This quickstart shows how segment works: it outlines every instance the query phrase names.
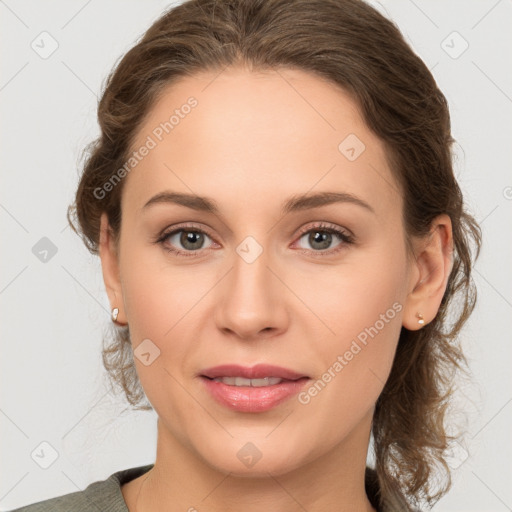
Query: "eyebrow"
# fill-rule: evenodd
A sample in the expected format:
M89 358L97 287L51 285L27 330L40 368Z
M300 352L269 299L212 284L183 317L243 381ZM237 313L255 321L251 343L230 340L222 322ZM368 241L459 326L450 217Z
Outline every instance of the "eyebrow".
M336 203L345 203L357 205L375 214L375 211L368 203L354 195L346 192L320 192L312 194L301 194L293 196L283 203L281 213L283 214L311 209ZM220 210L218 204L213 199L192 194L165 191L154 196L146 202L142 209L145 210L153 205L170 203L187 207L195 210L220 215Z

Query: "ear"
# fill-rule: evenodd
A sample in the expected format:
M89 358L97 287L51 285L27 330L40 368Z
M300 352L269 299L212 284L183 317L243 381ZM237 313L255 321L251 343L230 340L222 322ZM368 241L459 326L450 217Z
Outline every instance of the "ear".
M109 224L107 214L103 213L101 217L100 230L99 257L101 261L103 278L110 304L111 309L118 308L119 312L116 324L126 325L126 321L121 283L120 279L119 264L117 251Z
M447 286L448 280L453 264L453 243L451 219L448 215L442 214L435 218L432 223L429 235L417 243L415 249L415 260L408 289L410 290L406 299L403 317L403 326L409 330L418 330L433 320L437 313ZM417 313L422 313L424 320L424 325L418 323Z

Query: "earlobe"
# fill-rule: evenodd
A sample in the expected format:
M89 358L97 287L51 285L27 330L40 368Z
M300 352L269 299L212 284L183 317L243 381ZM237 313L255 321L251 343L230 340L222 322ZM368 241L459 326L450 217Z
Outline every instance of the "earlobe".
M409 284L410 291L406 299L403 318L403 326L409 330L418 330L435 318L445 292L453 264L453 242L451 218L443 213L434 219L429 235L424 240L419 242L414 264L416 271L410 274L414 276Z
M117 251L112 236L108 220L107 214L103 213L101 217L100 231L99 255L101 260L103 279L111 307L111 320L119 326L126 325L123 303L123 297L121 284Z

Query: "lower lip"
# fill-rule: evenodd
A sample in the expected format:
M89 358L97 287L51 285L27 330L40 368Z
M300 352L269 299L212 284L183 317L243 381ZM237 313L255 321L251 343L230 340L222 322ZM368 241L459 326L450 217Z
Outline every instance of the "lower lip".
M263 412L271 409L298 393L309 379L305 377L295 381L284 381L276 385L259 387L243 386L232 386L200 376L211 396L221 404L233 410L241 412Z

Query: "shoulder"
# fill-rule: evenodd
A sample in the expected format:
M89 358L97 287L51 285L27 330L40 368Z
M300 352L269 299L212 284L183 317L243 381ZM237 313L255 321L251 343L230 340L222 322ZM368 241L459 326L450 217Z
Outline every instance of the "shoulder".
M91 483L83 490L52 498L32 504L10 511L11 512L94 512L128 512L121 490L121 485L134 479L150 470L154 466L151 464L122 470L114 473L104 480Z

